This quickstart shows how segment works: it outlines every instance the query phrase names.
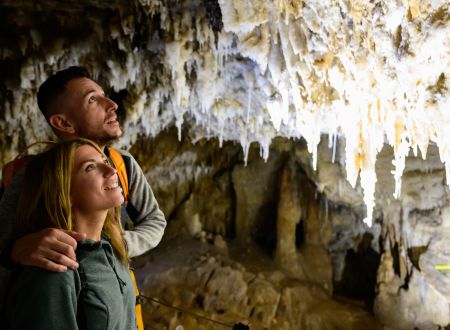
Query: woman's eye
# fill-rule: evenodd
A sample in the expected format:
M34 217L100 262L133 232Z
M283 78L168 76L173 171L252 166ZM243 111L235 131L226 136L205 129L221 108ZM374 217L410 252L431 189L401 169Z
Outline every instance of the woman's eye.
M85 169L86 171L87 172L88 172L94 169L95 168L94 164L90 164L88 165L87 165Z

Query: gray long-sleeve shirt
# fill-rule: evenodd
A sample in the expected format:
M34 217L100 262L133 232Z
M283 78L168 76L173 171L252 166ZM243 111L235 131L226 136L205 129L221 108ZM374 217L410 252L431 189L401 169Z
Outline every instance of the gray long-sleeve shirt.
M132 219L134 224L134 229L125 231L125 240L127 244L128 253L131 258L142 254L155 247L161 241L166 224L166 220L163 213L159 208L158 204L151 188L142 170L134 158L126 151L120 150L126 165L129 182L129 198L127 208L126 208Z
M134 226L133 230L129 230L125 231L125 239L129 256L132 257L140 255L148 251L156 246L162 238L166 224L166 221L163 213L159 208L158 204L151 188L142 170L134 158L126 151L120 150L126 164L129 186L129 197L127 210L133 220ZM24 176L24 170L15 175L12 182L5 191L0 201L0 252L11 242L16 210ZM9 271L0 266L0 303L3 302L4 292L8 286Z

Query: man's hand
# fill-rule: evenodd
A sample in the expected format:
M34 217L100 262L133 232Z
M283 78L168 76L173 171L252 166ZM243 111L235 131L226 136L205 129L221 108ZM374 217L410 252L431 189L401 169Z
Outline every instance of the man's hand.
M11 256L12 261L21 265L36 266L50 271L59 272L65 272L67 268L78 269L75 252L78 240L86 239L86 235L71 231L48 228L32 234L27 235L15 241L12 247Z

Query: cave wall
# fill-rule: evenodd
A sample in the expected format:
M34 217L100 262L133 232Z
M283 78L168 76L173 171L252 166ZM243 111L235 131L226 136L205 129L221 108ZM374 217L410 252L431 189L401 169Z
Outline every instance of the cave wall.
M359 174L367 210L366 222L371 223L374 201L376 156L386 140L394 149L396 196L400 193L405 158L411 149L425 154L430 140L438 146L443 163L450 159L447 134L450 123L446 114L449 96L448 62L449 5L445 0L411 1L258 1L244 0L222 1L149 1L143 0L106 2L93 0L80 3L73 1L65 3L49 0L35 2L4 0L2 4L1 49L3 86L1 99L4 107L3 145L15 148L50 134L41 118L35 124L36 130L23 130L37 111L33 95L48 73L72 64L85 65L111 89L110 94L124 102L124 125L128 133L120 144L130 146L140 133L151 137L174 123L181 133L182 123L191 123L193 139L211 136L240 142L246 155L251 142L260 142L264 160L268 157L270 143L275 136L306 138L313 159L317 159L317 145L323 132L346 137L345 169L347 178L354 188ZM21 129L22 139L12 133ZM3 147L3 155L7 156L10 148Z
M169 220L169 226L164 239L169 246L192 236L221 250L221 256L208 259L213 255L205 252L187 264L177 265L151 275L145 280L147 291L164 299L227 319L243 319L259 322L251 312L258 300L260 309L267 310L263 324L285 323L285 329L294 329L297 325L312 322L308 304L329 308L327 298L301 300L301 295L316 296L311 290L320 290L318 297L331 297L361 301L364 310L374 311L378 321L395 329L438 329L449 324L448 277L446 271L434 268L448 262L448 190L444 176L444 165L440 162L437 146L430 146L426 161L411 154L407 159L401 199L393 198L395 183L392 174L394 151L387 144L379 155L377 169L375 224L369 228L363 222L365 207L361 185L353 189L343 174L344 140L338 143L334 152L327 137L323 136L320 144L316 172L304 140L274 139L267 163L261 159L259 145L250 146L246 167L243 153L239 145L226 141L221 148L217 139L202 140L194 144L186 137L178 144L176 128L172 128L151 140L140 139L132 150L143 167ZM216 279L208 286L208 279L216 270L240 279L240 295L230 299L224 292L235 292L236 288L226 285L219 291L213 290ZM283 297L290 292L293 296L280 307L280 300L264 296L248 301L252 279L261 275L268 281L261 285L276 296ZM159 314L151 321L199 324L187 316L178 316L153 304L148 310ZM264 257L265 271L254 270L242 260L251 246L257 246ZM205 296L218 302L220 308L202 304ZM310 285L285 286L286 278ZM334 322L321 313L315 320L319 323ZM301 311L297 318L287 317L296 311ZM160 256L156 251L152 258L165 256L166 247ZM160 154L161 147L168 151L166 157ZM271 273L282 270L283 278ZM347 328L362 326L347 322ZM146 269L152 274L151 262ZM259 257L252 257L251 265ZM181 173L191 172L190 177ZM183 300L185 293L190 299ZM170 185L167 178L173 178Z
M130 148L143 168L170 223L164 241L171 242L191 237L226 250L253 244L260 247L272 266L295 280L313 282L321 297L344 296L367 301L380 322L403 329L444 327L449 324L450 285L448 271L435 269L437 265L449 264L448 155L448 87L449 11L446 1L266 1L65 1L4 0L0 5L0 160L1 166L31 142L53 136L37 108L35 97L37 89L49 74L70 65L85 65L119 105L119 114L126 132L117 146ZM321 324L314 308L304 311L296 301L315 295L303 287L280 289L284 280L270 278L270 285L264 282L268 298L259 305L264 325L279 320L288 328L300 323L310 329ZM208 290L209 303L196 307L213 314L219 312L213 302L218 299L215 281ZM233 262L228 271L239 279L246 272ZM251 318L252 304L247 303L240 318ZM257 271L239 281L246 290ZM338 307L324 298L323 310L331 311ZM249 298L244 292L237 301L227 298L231 305ZM373 218L372 228L363 223L364 218ZM172 279L181 286L184 276ZM192 288L204 283L193 279ZM159 286L170 287L161 277ZM199 275L211 274L211 266ZM180 298L174 288L173 302ZM222 261L211 265L225 268ZM200 260L200 266L208 262L208 258Z

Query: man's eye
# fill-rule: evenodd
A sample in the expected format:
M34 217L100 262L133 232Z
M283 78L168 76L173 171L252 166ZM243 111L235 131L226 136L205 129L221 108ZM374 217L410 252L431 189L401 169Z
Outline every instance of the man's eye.
M92 103L96 101L96 97L95 96L91 96L88 101L90 103Z

